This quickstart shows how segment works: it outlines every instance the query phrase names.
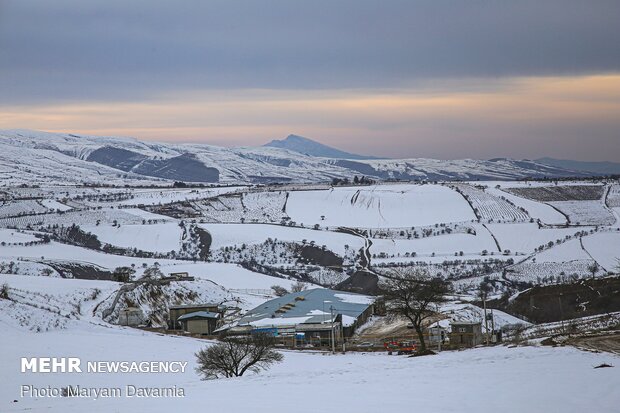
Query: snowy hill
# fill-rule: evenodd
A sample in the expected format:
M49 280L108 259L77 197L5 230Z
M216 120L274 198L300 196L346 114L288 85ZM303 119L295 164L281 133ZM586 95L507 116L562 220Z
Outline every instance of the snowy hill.
M563 168L594 173L602 175L615 175L620 174L620 163L614 162L588 162L571 160L559 159L544 157L536 160L537 162L548 165Z
M346 152L337 149L320 143L307 138L296 135L289 135L283 140L273 140L263 146L270 147L281 148L308 155L327 158L344 159L353 159L357 160L368 159L377 159L377 157L360 155Z
M334 178L351 178L355 175L364 175L379 180L393 179L408 180L514 180L529 177L552 177L583 176L588 174L533 162L507 159L483 160L460 160L446 161L431 159L410 159L400 160L378 159L337 159L303 154L284 148L270 146L258 147L226 148L202 144L179 144L144 142L135 139L61 134L22 130L0 131L0 176L7 185L40 183L53 184L80 183L147 183L176 181L235 184L244 183L306 183L329 182Z

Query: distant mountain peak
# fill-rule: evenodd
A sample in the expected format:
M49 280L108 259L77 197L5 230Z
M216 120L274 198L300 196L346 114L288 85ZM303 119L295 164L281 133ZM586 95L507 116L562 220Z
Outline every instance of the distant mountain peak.
M307 155L318 157L338 159L352 159L356 160L373 159L380 159L373 156L368 156L350 153L328 146L308 138L293 134L289 134L284 140L273 140L263 146L268 147L272 147L285 149Z
M316 142L308 138L303 137L299 135L291 134L290 134L284 139L288 141L308 142Z

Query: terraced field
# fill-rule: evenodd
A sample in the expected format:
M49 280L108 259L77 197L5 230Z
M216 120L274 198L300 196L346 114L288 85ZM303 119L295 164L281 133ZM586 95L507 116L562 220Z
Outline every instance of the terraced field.
M529 221L530 217L526 210L515 205L507 200L488 193L485 190L466 184L453 185L457 191L462 194L472 207L478 218L485 221L504 222L524 222Z
M192 203L193 208L199 212L206 222L215 223L238 223L243 222L266 223L278 223L288 217L284 211L287 199L287 192L254 192L228 196L223 196L213 199L198 201Z
M14 201L10 201L3 203L0 207L0 218L16 216L27 214L37 214L44 213L48 211L48 209L36 200L18 200Z
M98 222L112 224L140 224L144 220L139 216L122 210L110 209L103 209L99 210L70 211L60 214L43 214L4 218L0 218L0 228L36 228L49 225L70 226L73 224L82 225L95 224Z
M600 185L560 185L556 186L532 187L524 187L506 188L505 190L515 195L541 202L576 201L600 200L604 194L605 187Z
M597 226L602 225L613 225L616 220L611 211L599 200L594 200L590 201L568 201L550 202L548 203L556 208L566 215L572 225L593 225Z

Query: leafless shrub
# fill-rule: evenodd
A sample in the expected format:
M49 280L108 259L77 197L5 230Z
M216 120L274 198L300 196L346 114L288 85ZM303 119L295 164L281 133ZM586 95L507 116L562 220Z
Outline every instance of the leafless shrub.
M273 285L271 288L276 296L280 297L285 295L289 293L285 288L278 285Z
M305 291L307 289L307 285L304 283L300 281L297 281L296 283L291 286L291 292L293 292L293 293Z
M0 288L0 299L10 299L9 296L9 287L7 283L4 283Z
M273 349L274 342L272 337L264 334L258 334L250 337L223 337L218 343L203 349L196 353L198 367L195 369L205 380L209 379L226 378L242 376L247 371L258 372L269 368L274 364L282 361L284 356Z

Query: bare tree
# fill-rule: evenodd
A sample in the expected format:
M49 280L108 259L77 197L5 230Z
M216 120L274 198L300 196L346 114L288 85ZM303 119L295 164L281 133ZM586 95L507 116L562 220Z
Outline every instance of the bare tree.
M489 277L488 276L483 278L483 281L480 282L477 293L478 297L480 300L485 301L488 297L488 296L493 290L493 286L491 282Z
M438 305L446 301L445 295L449 292L449 283L439 277L431 277L428 272L418 269L397 269L385 275L385 280L379 285L386 304L386 309L390 313L405 317L411 322L418 336L420 344L420 353L424 354L427 350L423 332L425 321L438 311Z
M272 364L283 361L283 355L273 349L274 343L273 337L263 334L257 334L250 337L222 337L218 343L203 349L196 353L198 367L195 370L206 380L224 377L228 378L241 376L247 371L257 372L270 368Z
M133 268L124 266L126 267L117 267L114 271L112 275L113 280L116 281L125 283L130 281L132 276L135 272Z
M296 283L291 286L291 292L299 292L304 291L307 289L307 285L304 283L300 281L297 281Z
M159 265L156 261L153 266L146 268L144 272L143 273L143 278L149 278L156 279L163 278L164 276L163 272L159 269Z
M289 293L287 289L278 285L273 285L271 288L274 293L277 297L281 297Z
M0 286L0 299L9 299L9 285L6 283L5 283Z
M595 262L588 266L588 271L592 274L592 278L594 278L596 274L599 270L599 267L597 263Z

